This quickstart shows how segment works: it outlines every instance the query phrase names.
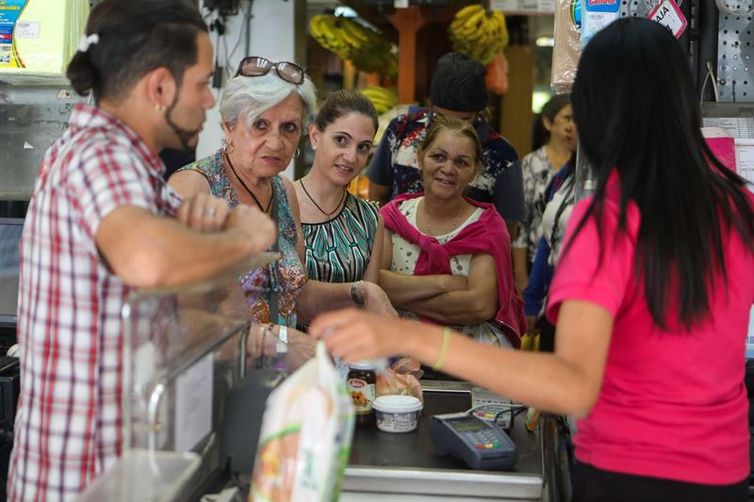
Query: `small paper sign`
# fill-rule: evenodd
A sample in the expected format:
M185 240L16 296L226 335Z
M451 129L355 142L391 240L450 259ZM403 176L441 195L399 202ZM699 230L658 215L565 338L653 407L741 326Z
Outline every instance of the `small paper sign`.
M36 21L18 21L16 25L15 36L20 39L38 39L40 31L40 22Z
M188 369L176 379L175 447L177 451L191 451L211 430L212 419L213 385L213 354L210 353Z
M674 0L662 0L659 4L655 6L649 14L648 18L661 24L669 29L673 33L676 38L680 38L684 32L687 26L687 20Z

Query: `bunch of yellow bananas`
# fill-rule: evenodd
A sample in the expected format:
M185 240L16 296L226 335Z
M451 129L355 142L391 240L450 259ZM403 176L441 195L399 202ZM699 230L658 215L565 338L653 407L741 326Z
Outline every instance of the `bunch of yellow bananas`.
M463 53L477 60L486 65L508 44L509 38L504 15L499 11L489 12L482 6L478 4L465 6L457 12L449 27L448 31L452 45L454 51Z
M397 97L393 89L388 89L378 86L372 86L362 89L361 91L372 103L377 111L380 115L392 109L397 103Z
M315 15L310 22L310 32L312 36L322 47L335 53L342 59L351 61L360 70L372 73L377 73L386 77L394 77L397 73L397 59L395 47L389 42L377 31L350 18L340 17L329 15Z

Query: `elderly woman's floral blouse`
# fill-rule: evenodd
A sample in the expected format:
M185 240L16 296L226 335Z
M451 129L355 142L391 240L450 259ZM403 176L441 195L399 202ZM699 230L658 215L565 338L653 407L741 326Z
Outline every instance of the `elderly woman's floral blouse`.
M296 327L296 316L295 312L296 300L306 282L305 271L295 247L298 236L283 180L278 176L274 176L272 182L274 203L273 210L278 223L278 238L276 244L269 250L281 253L281 259L246 274L239 279L255 321L263 323L271 322L292 327ZM214 154L183 167L178 171L196 171L203 175L208 181L213 196L223 198L232 209L239 204L239 200L223 168L222 149ZM278 313L274 316L275 309Z

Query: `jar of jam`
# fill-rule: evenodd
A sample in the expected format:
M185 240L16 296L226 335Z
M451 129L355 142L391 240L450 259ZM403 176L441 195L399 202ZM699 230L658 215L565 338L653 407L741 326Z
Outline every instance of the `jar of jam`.
M373 407L373 403L376 397L376 374L374 366L368 362L350 363L347 378L347 385L354 405L356 425L374 424L375 416Z

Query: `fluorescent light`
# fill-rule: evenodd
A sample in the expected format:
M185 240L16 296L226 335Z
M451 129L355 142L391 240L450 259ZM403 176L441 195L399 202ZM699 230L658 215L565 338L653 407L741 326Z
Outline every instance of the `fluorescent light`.
M536 39L535 44L538 47L553 47L554 45L554 38L552 37L540 37Z

